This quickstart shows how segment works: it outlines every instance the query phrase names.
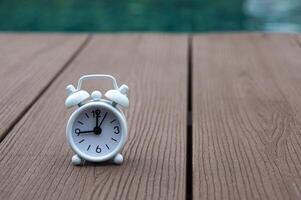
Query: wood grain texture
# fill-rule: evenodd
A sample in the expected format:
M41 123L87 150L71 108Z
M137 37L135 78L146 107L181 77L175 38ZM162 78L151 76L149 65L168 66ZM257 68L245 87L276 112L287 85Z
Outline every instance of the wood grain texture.
M301 145L301 53L300 36L285 34L235 34L229 35L214 34L205 36L195 36L193 42L193 195L194 199L301 199Z
M76 35L70 36L54 34L0 34L0 107L0 140L4 137L9 128L16 123L16 121L40 94L47 85L63 67L84 42L87 36L81 35Z
M121 35L117 36L101 35L94 36L85 49L58 78L13 129L0 145L0 199L143 199L185 199L186 129L187 67L187 36L146 35ZM119 84L126 83L130 88L130 107L126 112L129 129L129 139L122 153L125 155L125 162L122 166L106 165L90 165L79 167L75 167L70 164L72 153L65 139L65 128L67 120L70 115L64 105L66 95L65 86L71 83L76 84L79 77L84 74L91 74L94 73L102 73L115 75ZM90 92L92 88L99 88L103 83L93 82L84 85Z

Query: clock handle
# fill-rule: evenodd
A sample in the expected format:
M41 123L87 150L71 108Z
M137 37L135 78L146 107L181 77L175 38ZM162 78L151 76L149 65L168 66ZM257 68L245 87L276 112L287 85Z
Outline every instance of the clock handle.
M117 91L118 87L117 82L115 78L114 77L110 75L100 74L95 74L93 75L85 75L80 78L78 82L77 89L75 90L79 91L81 88L82 82L85 80L100 79L108 79L112 80L113 85L114 89L116 89Z

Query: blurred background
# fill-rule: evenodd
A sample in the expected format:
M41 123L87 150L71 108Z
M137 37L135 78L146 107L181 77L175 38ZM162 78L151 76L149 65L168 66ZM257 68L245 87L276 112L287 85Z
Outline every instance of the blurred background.
M80 0L0 0L0 14L1 20L0 27L0 31L52 31L59 32L63 31L74 32L80 32L84 31L93 32L170 32L201 32L224 31L264 31L287 32L299 32L301 29L301 0L163 0Z

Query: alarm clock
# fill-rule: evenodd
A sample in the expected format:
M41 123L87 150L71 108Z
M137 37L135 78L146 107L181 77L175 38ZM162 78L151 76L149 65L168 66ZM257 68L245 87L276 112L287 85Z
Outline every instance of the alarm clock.
M122 164L123 160L123 157L120 153L127 139L127 124L124 113L122 112L121 107L125 108L129 106L129 101L127 96L128 90L128 86L124 85L118 87L115 77L108 75L97 74L95 75L88 75L82 76L78 81L77 89L72 85L68 85L66 88L68 96L65 102L66 107L79 106L71 115L67 123L66 132L67 140L75 154L72 158L72 163L75 165L79 165L83 164L85 160L92 162L96 162L111 161L116 164ZM97 90L93 91L90 95L87 91L81 90L82 82L90 79L108 79L112 81L113 88L105 93L105 98L103 98L101 92Z

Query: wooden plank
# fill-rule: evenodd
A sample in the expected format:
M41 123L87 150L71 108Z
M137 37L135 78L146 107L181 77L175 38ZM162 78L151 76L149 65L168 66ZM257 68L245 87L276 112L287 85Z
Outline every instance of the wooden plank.
M24 112L40 94L56 75L64 66L73 55L78 50L85 40L87 36L81 35L72 35L72 36L53 34L0 34L0 117L0 141L9 130L24 113Z
M16 126L0 145L0 199L185 199L186 133L187 61L187 36L147 35L121 35L117 36L101 35L94 37L86 48L58 78ZM69 114L63 104L66 96L65 85L75 83L82 74L103 73L115 75L119 84L126 83L130 88L130 108L125 112L129 125L129 139L123 151L125 162L122 166L102 165L91 165L79 167L72 166L70 162L72 153L65 140L65 127ZM92 82L84 86L89 89L98 88L103 84L98 82Z
M301 145L301 91L300 87L301 79L300 39L295 35L281 34L235 34L225 35L214 34L206 36L195 36L193 43L193 190L193 199L301 199L301 162L300 157Z

